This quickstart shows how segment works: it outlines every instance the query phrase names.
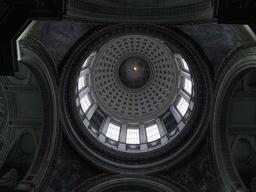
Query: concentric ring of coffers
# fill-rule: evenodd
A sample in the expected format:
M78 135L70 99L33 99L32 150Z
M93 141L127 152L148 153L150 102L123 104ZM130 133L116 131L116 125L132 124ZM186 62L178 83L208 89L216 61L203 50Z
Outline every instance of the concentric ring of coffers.
M206 63L202 55L197 51L195 46L179 32L163 28L157 28L153 26L120 26L106 28L91 36L86 35L78 47L74 47L66 62L62 79L61 90L64 94L61 99L63 109L62 118L66 126L65 132L73 144L77 147L84 156L94 161L94 157L102 162L98 163L110 169L126 171L135 171L137 167L144 171L153 170L160 166L165 166L168 160L173 159L171 164L175 164L175 160L186 156L185 149L190 151L195 143L199 142L204 132L208 114L204 112L209 110L207 101L211 94L211 86L210 77L206 67ZM118 71L123 62L126 58L140 58L149 65L150 76L145 84L138 88L126 86L120 81ZM131 65L129 75L133 75L141 67ZM80 50L78 54L74 54L75 50ZM137 61L141 59L131 59L130 61Z

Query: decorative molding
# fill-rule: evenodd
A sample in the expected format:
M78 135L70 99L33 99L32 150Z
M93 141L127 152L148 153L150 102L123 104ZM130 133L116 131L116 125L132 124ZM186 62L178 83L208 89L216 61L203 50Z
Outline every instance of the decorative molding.
M213 87L215 88L217 83L218 83L219 78L223 71L226 66L235 55L243 50L248 49L246 48L254 47L256 46L256 42L254 41L248 41L250 42L246 42L240 45L234 49L231 50L226 56L223 60L218 68L218 69L215 75L213 83ZM241 56L241 53L240 54Z
M214 21L215 19L212 18L213 12L213 6L210 0L203 0L199 2L176 6L163 6L159 7L155 6L148 7L142 6L136 6L130 7L125 4L120 3L116 6L113 6L114 4L103 2L106 4L100 4L100 2L96 2L92 3L82 0L70 0L67 9L67 17L71 19L78 19L82 20L84 19L88 20L92 22L109 23L125 23L129 22L136 23L134 22L141 23L139 22L148 23L156 22L161 23L177 23L177 21L192 23L195 22L202 22L210 20ZM146 3L149 5L149 2Z
M117 189L124 189L125 186L126 190L130 186L132 186L133 191L134 189L153 192L157 191L176 192L188 192L186 189L173 181L167 180L166 178L164 179L160 177L156 177L144 175L115 174L115 175L106 174L102 174L88 180L81 184L73 190L73 192L92 191L99 191L103 190L107 188L109 192L110 191L120 191Z

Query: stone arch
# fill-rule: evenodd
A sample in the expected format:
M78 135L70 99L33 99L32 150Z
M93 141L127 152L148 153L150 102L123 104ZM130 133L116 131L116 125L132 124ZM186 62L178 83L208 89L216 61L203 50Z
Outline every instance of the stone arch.
M54 67L52 58L45 48L39 43L28 37L26 40L20 41L21 51L21 58L19 62L19 72L16 72L14 76L0 76L0 83L3 88L2 92L8 95L6 108L8 104L8 115L7 122L4 129L1 133L0 137L2 148L0 152L1 158L1 170L0 189L19 191L44 191L49 183L51 174L53 173L54 166L60 147L60 142L61 138L59 121L57 103L58 99L57 84L57 73ZM24 165L25 170L21 169Z
M251 73L255 74L256 66L256 52L255 43L247 43L233 50L224 60L218 71L215 79L216 85L212 105L213 109L211 123L211 143L213 155L213 160L217 179L221 191L247 191L250 187L250 183L255 172L253 172L254 167L255 146L253 137L254 133L253 126L255 130L256 121L255 117L256 111L255 90L249 88L248 84L253 84L253 80L247 83L251 76ZM244 179L241 173L241 169L247 166L248 169L251 165L251 172Z

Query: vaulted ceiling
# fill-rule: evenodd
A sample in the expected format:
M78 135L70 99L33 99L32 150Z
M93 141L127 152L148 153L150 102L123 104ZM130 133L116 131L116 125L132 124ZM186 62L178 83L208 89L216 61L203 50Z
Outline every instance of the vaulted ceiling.
M224 15L223 10L241 10L238 6L227 1L226 7L218 1L201 0L173 1L164 0L160 1L107 0L109 1L72 0L68 1L32 1L9 3L4 1L0 2L3 12L1 16L6 38L1 37L3 51L1 69L0 86L0 187L2 191L170 191L255 191L256 175L255 137L256 121L256 84L255 80L256 70L256 47L253 23L225 24L218 24L226 19L228 23L233 19ZM169 54L168 58L171 64L166 71L173 67L170 77L177 78L172 85L169 99L161 109L156 109L158 115L145 116L118 114L111 107L112 103L122 102L121 107L126 108L126 100L131 102L127 104L134 112L137 106L134 98L145 93L138 107L142 108L148 94L162 95L161 84L166 85L165 71L161 71L165 64L161 59L157 60L157 50L149 54L145 50L152 45ZM110 63L103 59L105 55L114 60L112 50L123 52L113 63L114 71L120 68L126 60L138 58L149 66L149 80L138 88L119 81L117 75L111 73ZM60 20L42 19L29 19L20 30L13 27L12 35L7 33L12 20L19 16L13 10L22 11L27 4L28 17L49 16ZM103 77L109 73L119 82L110 94L115 93L116 102L100 100L100 91L111 86L108 82L101 84L97 72ZM138 130L139 140L134 143L125 143L130 129ZM147 128L154 124L158 127L159 137L149 140ZM112 124L120 128L120 135L116 138L107 133ZM249 1L241 5L250 14L255 5ZM183 97L189 105L183 113L178 106ZM90 104L86 108L81 105L85 94ZM152 92L146 92L154 82L155 77L157 85ZM191 94L185 86L186 80L191 82ZM129 44L124 52L121 48L128 38ZM83 76L84 88L77 88ZM8 37L12 37L12 47L8 43ZM102 62L109 63L109 67L105 68ZM140 48L134 51L132 46ZM158 63L154 63L154 54L156 59ZM21 16L23 22L26 16ZM138 43L133 43L134 37ZM114 49L120 44L120 48Z

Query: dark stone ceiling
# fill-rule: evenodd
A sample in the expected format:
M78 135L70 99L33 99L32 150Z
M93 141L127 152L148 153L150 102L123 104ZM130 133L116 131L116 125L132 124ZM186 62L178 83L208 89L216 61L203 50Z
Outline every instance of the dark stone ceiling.
M214 71L216 71L219 65L226 55L233 49L239 45L252 40L251 37L244 27L243 25L221 24L211 24L209 25L198 25L182 26L178 26L178 28L191 37L202 49L212 64ZM97 26L89 24L64 21L38 21L29 35L33 36L43 43L50 52L55 60L59 67L61 61L74 43L87 32Z
M208 25L177 26L178 28L192 38L201 48L210 61L215 72L223 59L230 51L239 45L252 40L250 35L242 25L229 25L212 24ZM49 51L55 60L58 67L59 67L63 58L75 42L87 32L97 26L95 25L64 21L38 21L29 34L40 41ZM62 143L61 153L49 188L49 192L62 191L70 192L77 186L86 180L103 172L82 159L64 139ZM217 192L209 164L209 154L206 141L204 141L195 154L188 162L182 164L176 168L162 173L162 175L174 180L193 192Z

